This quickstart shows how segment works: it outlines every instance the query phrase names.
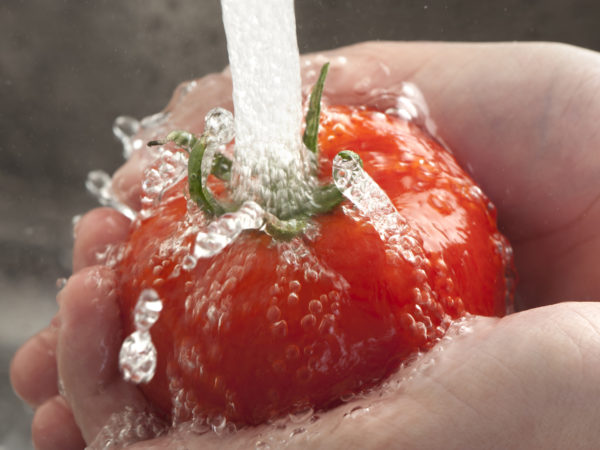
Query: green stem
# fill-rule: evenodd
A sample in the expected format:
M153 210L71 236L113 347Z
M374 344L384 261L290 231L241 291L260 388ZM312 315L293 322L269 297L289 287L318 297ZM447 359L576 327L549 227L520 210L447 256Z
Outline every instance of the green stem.
M191 133L184 131L173 131L166 137L165 141L150 141L148 145L163 145L167 142L172 142L189 153L188 170L188 180L190 197L209 215L218 216L234 210L234 206L223 204L216 199L207 185L207 176L202 175L202 164L208 145L208 138L204 133L198 137ZM316 187L312 194L310 201L294 212L281 217L277 217L267 211L265 228L267 233L277 239L288 240L301 233L306 229L311 216L328 213L343 201L344 197L335 185L335 183ZM311 93L308 111L306 117L306 126L302 141L313 154L318 154L318 138L319 122L321 109L320 104L329 64L327 62L322 68L318 79ZM231 181L232 161L220 153L216 153L211 164L211 174L224 181ZM354 158L362 165L362 161L356 153L346 150L337 154L344 159Z
M318 131L320 116L320 104L325 80L329 67L329 63L325 63L322 68L318 79L310 95L309 106L306 117L306 127L303 137L303 141L307 148L316 154L318 150Z

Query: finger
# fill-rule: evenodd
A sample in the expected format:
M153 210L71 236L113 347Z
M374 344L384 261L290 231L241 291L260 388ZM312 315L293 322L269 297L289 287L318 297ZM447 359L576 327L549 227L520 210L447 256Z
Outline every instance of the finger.
M130 221L116 210L109 208L97 208L84 215L79 221L75 227L75 240L73 254L73 270L76 272L87 266L106 263L107 251L113 246L125 240L129 234L130 226Z
M85 443L71 411L65 400L60 396L56 396L49 399L37 409L32 422L32 437L35 448L39 450L80 450L85 447Z
M28 340L16 353L11 363L10 370L10 379L16 393L27 403L32 407L36 407L52 397L58 394L58 380L56 360L56 347L58 331L56 318L51 325Z
M69 403L86 442L90 442L113 414L118 413L128 407L144 411L147 407L146 401L136 387L123 381L118 370L118 355L122 338L119 311L116 301L115 282L115 275L110 269L100 266L94 266L80 271L69 280L61 301L61 325L59 333L57 352L58 370L64 386L65 395Z
M572 448L574 435L579 448L596 448L600 433L596 424L600 418L597 402L600 390L596 379L600 362L600 305L596 303L571 303L536 309L502 318L474 317L457 325L448 338L396 374L385 389L361 396L349 403L319 414L317 419L286 427L266 426L243 430L220 441L214 435L186 436L188 446L196 448L247 448L252 447L300 449L305 448L343 449L352 448L447 448L452 449L475 448Z

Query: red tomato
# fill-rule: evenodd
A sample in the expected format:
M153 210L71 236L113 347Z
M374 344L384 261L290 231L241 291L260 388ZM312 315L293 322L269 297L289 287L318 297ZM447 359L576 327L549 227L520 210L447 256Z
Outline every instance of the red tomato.
M360 215L348 200L327 213L312 218L313 230L288 242L278 241L262 231L247 231L215 257L200 259L192 271L181 270L181 263L194 243L194 223L188 217L186 199L180 194L157 206L154 214L134 227L119 265L122 317L126 334L132 331L132 312L141 289L153 287L164 303L163 312L150 332L158 353L156 376L141 390L166 415L178 421L222 418L240 425L257 424L303 408L326 409L339 403L342 396L371 388L390 375L415 352L428 350L443 336L451 321L467 313L502 316L512 301L512 261L509 243L497 230L495 208L454 159L436 140L412 123L370 109L339 106L323 111L319 136L321 181L330 182L332 158L341 150L349 149L361 156L366 171L388 195L406 226L401 233L384 241L369 219Z

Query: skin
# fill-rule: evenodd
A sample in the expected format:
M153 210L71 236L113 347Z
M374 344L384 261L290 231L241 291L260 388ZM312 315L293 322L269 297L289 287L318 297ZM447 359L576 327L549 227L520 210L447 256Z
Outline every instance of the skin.
M313 81L307 73L326 60L333 61L324 94L334 103L357 103L366 89L412 81L422 90L438 128L438 133L497 206L501 227L513 244L518 274L517 313L503 318L470 318L470 332L446 342L415 362L416 377L405 368L400 389L382 398L357 403L370 409L342 419L349 406L323 413L308 431L289 441L290 448L568 448L596 448L600 438L597 375L600 371L600 304L586 301L598 299L600 279L596 274L597 256L600 249L599 147L600 85L600 56L596 53L565 45L544 43L520 44L365 43L305 59L308 83ZM92 250L126 238L128 221L114 211L103 208L88 213L77 226L73 275L58 297L60 311L51 325L24 344L12 361L11 378L16 392L37 411L31 429L37 449L78 449L91 442L110 416L129 405L141 410L148 407L136 387L122 381L116 365L121 338L112 271L98 264ZM249 448L259 439L277 441L280 432L258 427L222 439L214 435L190 435L180 430L173 435L137 443L134 448L169 448L177 444L200 448ZM114 184L121 198L134 208L139 207L140 155L135 156L116 173ZM225 73L204 78L201 117L213 106L230 107L230 76ZM64 400L58 393L58 375L64 387ZM339 54L348 60L340 67Z

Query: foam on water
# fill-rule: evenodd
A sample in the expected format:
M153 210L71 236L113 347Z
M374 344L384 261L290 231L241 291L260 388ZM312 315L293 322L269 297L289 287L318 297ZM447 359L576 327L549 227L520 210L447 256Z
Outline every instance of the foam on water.
M310 155L301 142L302 118L302 103L299 55L296 37L293 0L222 0L223 18L226 34L233 85L233 98L235 114L235 162L232 176L238 201L253 200L261 204L270 212L280 217L284 213L294 209L308 199L311 185Z

